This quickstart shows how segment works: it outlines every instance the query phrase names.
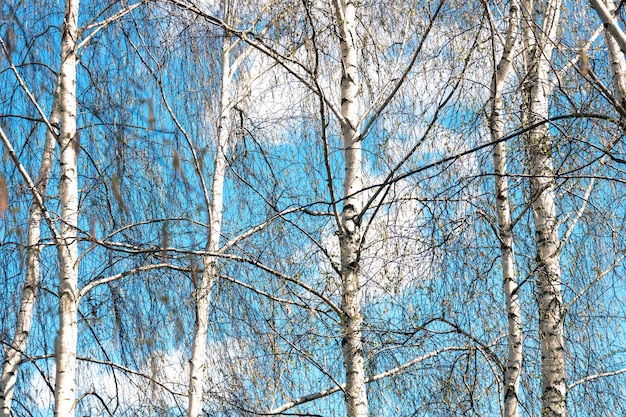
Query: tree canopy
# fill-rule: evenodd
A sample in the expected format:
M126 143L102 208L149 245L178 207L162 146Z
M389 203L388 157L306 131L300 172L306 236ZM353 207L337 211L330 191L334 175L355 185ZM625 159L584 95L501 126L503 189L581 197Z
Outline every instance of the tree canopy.
M624 119L626 115L626 41L623 2L554 0L469 1L279 0L6 0L0 4L0 135L3 157L0 181L0 326L3 364L0 382L0 417L17 416L433 416L626 416L625 280L626 216Z

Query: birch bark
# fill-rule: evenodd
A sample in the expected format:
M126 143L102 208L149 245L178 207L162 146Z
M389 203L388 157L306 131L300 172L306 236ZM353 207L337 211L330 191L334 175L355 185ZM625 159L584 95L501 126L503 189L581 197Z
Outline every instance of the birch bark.
M563 303L558 228L556 213L555 174L553 159L552 140L547 124L544 123L530 131L526 137L527 161L531 176L530 183L533 215L535 226L539 323L539 334L542 359L542 415L546 417L566 416L566 367L564 346ZM551 0L536 6L532 0L524 2L522 8L526 29L524 33L524 45L527 55L526 120L529 125L545 122L549 116L549 98L552 89L549 78L549 72L559 23L561 0Z
M8 417L10 414L15 385L19 371L22 354L26 349L29 337L37 294L40 265L40 239L42 216L42 209L34 197L30 208L27 233L26 275L21 297L13 341L11 345L6 352L0 379L0 417ZM45 195L49 179L56 142L56 137L47 129L42 157L42 160L37 179L37 189L40 195ZM50 120L51 124L55 124L59 122L57 97L61 86L57 82Z
M514 246L507 173L507 151L505 142L499 142L494 146L493 155L493 160L496 177L495 183L496 206L501 250L501 259L503 286L506 305L508 328L508 350L507 361L504 373L504 417L514 417L518 415L519 380L522 367L522 330L520 306L518 296L518 285L516 277ZM494 72L492 83L492 109L490 121L491 139L496 142L504 136L503 101L503 87L512 66L512 58L515 47L519 25L519 8L516 1L510 1L509 24L503 52L500 60Z
M76 53L78 29L79 0L67 0L62 35L60 78L59 109L60 132L59 136L60 158L60 173L59 194L61 209L60 241L57 246L59 261L59 284L58 288L59 306L59 328L55 346L56 369L55 392L55 417L70 417L75 415L75 390L76 368L78 284L78 251L77 242L78 204L77 159L78 144L76 134L77 101L76 96Z
M230 112L232 107L231 90L231 72L230 55L231 43L227 33L224 33L222 48L222 71L220 85L221 94L220 103L220 113L217 134L217 146L215 155L209 215L210 228L206 250L212 253L218 252L222 222L224 181L226 166L226 149L229 137ZM203 256L204 271L195 291L196 303L196 317L190 369L189 394L188 417L198 417L202 415L202 408L203 384L205 376L208 327L208 320L212 287L216 276L216 256ZM225 1L225 15L228 15L227 2Z
M615 98L621 106L626 107L626 62L624 58L624 54L614 36L606 25L604 29L605 35L605 42L606 42L609 54L615 94ZM607 9L611 16L614 16L616 12L616 6L614 0L604 0Z
M362 187L362 152L358 129L358 107L357 98L359 85L357 67L358 46L355 27L356 17L356 9L353 0L334 0L335 16L338 23L342 68L341 91L341 138L344 145L345 170L343 211L341 216L340 239L342 291L341 318L342 340L342 353L346 376L345 399L348 417L362 417L368 414L365 371L362 342L362 317L359 294L360 288L359 252L362 236L360 216L362 209L361 198L358 194Z
M626 35L619 25L613 13L602 0L590 0L591 5L597 13L604 25L607 32L611 34L619 46L622 52L626 53Z

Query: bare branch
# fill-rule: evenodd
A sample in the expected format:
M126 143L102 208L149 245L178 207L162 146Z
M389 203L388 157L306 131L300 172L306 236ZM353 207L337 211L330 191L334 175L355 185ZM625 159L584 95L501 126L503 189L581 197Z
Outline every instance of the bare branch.
M453 351L461 351L468 350L468 347L454 346L439 349L424 355L413 359L412 360L374 376L366 378L365 382L370 383L378 381L391 376L396 375L419 363L446 352ZM345 384L337 386L300 397L292 400L284 404L269 411L266 415L276 415L299 405L313 401L330 395L345 389Z
M1 126L0 129L0 138L7 152L18 170L26 182L30 191L32 194L35 201L41 209L43 215L47 222L53 236L55 242L59 243L59 234L55 227L54 222L50 216L49 212L45 206L43 199L36 185L20 161L13 147Z
M232 27L222 20L203 11L194 5L185 2L180 0L166 0L168 2L197 15L208 21L210 23L217 26L238 37L252 46L259 51L273 59L282 67L315 94L322 98L328 107L339 120L344 120L339 108L332 103L323 92L290 65L295 65L299 68L305 71L306 75L311 75L311 71L301 64L282 54L264 43L260 37L249 30L239 30Z
M79 299L96 287L104 284L124 278L128 276L156 269L160 269L167 268L174 270L183 271L190 271L190 269L177 266L172 264L166 263L159 264L146 265L131 269L127 271L109 276L104 278L98 279L87 284L80 290L79 295Z
M142 0L137 3L126 7L108 18L100 22L90 24L80 29L79 31L81 34L87 31L95 28L95 30L85 37L77 46L77 50L80 50L90 42L96 34L107 27L111 24L120 19L135 9L143 4L147 4L147 0Z
M570 302L563 307L563 315L564 317L571 308L581 297L599 281L616 268L617 268L626 257L626 255L622 255L622 256L616 259L613 264L603 271L597 273L596 277L591 281L578 293L574 296Z
M430 32L433 27L436 20L446 1L447 0L441 0L434 13L419 44L413 54L409 63L397 81L395 85L389 94L375 110L373 110L375 105L381 99L376 99L370 108L365 114L364 117L371 114L371 116L363 128L359 136L359 140L364 140L372 126L387 107L405 82L414 66Z
M626 368L622 368L622 369L610 372L603 373L592 375L587 376L581 379L576 381L568 386L568 391L577 386L587 382L607 377L618 375L623 373L626 372Z
M21 87L31 102L35 107L41 118L46 125L50 133L56 138L58 135L56 128L51 123L48 118L46 114L39 105L33 94L32 94L16 68L12 61L11 55L4 41L0 35L0 44L7 59L9 63L11 69L19 83Z

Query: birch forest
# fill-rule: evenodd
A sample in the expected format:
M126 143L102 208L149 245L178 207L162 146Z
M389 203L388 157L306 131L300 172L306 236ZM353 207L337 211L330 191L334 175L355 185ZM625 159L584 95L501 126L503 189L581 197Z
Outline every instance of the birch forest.
M211 416L411 417L626 416L626 13L626 4L614 0L0 0L0 343L1 347L0 417Z

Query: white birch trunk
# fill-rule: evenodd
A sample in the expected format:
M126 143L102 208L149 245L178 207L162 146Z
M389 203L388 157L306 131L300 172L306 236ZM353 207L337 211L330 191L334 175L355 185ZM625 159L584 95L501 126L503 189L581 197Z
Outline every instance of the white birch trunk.
M75 389L76 367L77 330L78 276L78 249L77 242L78 205L77 160L78 146L76 132L77 101L76 96L76 52L78 29L79 0L67 0L63 28L61 54L59 108L60 130L59 138L60 154L60 173L59 194L61 209L60 241L57 246L59 261L59 284L58 288L59 304L59 328L55 346L56 369L55 404L55 417L70 417L75 415Z
M501 246L501 258L503 285L506 305L508 328L508 352L507 361L504 373L504 417L514 417L518 415L519 399L519 380L522 367L522 331L520 306L518 296L518 285L516 277L514 247L510 204L508 188L506 143L501 142L494 145L493 160L496 177L495 184L496 206ZM514 51L519 23L519 9L516 1L511 1L509 16L509 26L502 56L494 72L492 87L492 111L490 123L491 137L493 141L501 139L504 135L503 104L502 89L512 66L512 56Z
M622 52L626 54L626 35L619 25L615 16L602 0L590 0L590 5L594 8L604 25L606 31L611 34L619 46Z
M361 198L357 193L362 189L362 155L361 144L358 132L358 103L357 40L355 26L356 12L353 0L334 0L336 18L338 23L343 72L341 83L341 138L344 145L345 164L344 197L340 236L342 292L342 315L341 319L342 337L342 351L346 377L345 396L348 417L363 417L368 415L368 404L366 392L366 381L362 342L362 318L359 293L360 289L359 248L362 235L360 218L362 207Z
M605 40L609 54L615 94L615 98L621 106L626 107L626 62L624 58L624 54L621 50L619 45L615 38L605 25ZM615 15L616 11L616 6L614 0L604 0L607 9L611 15Z
M530 185L537 252L537 282L539 321L539 334L542 358L542 416L547 417L566 416L566 367L564 346L563 303L559 246L558 223L556 216L555 174L552 153L553 144L547 125L545 123L531 130L527 136L527 162L531 176ZM531 125L544 121L549 117L549 97L551 93L549 74L559 21L561 0L551 0L541 4L542 10L541 16L527 16L532 9L523 10L529 23L535 22L534 39L525 38L528 57L527 123Z
M230 40L225 32L222 48L222 62L220 114L217 135L217 146L214 163L214 170L212 184L210 214L210 227L206 251L211 252L218 252L222 222L224 181L226 166L226 149L228 142L230 129L231 93ZM204 271L195 291L196 301L196 319L194 327L194 335L190 368L189 394L188 417L200 417L202 413L203 384L205 377L209 309L210 309L211 290L215 279L216 271L216 258L212 256L203 256Z
M26 275L21 297L13 342L6 352L0 379L0 417L9 417L15 385L19 370L22 354L26 349L29 337L37 294L40 265L40 237L42 217L42 209L34 197L30 209L27 234L26 269ZM46 132L41 164L37 179L37 189L40 195L45 195L49 179L56 142L56 138L48 129ZM57 98L59 93L60 83L55 90L50 121L53 125L59 123Z

